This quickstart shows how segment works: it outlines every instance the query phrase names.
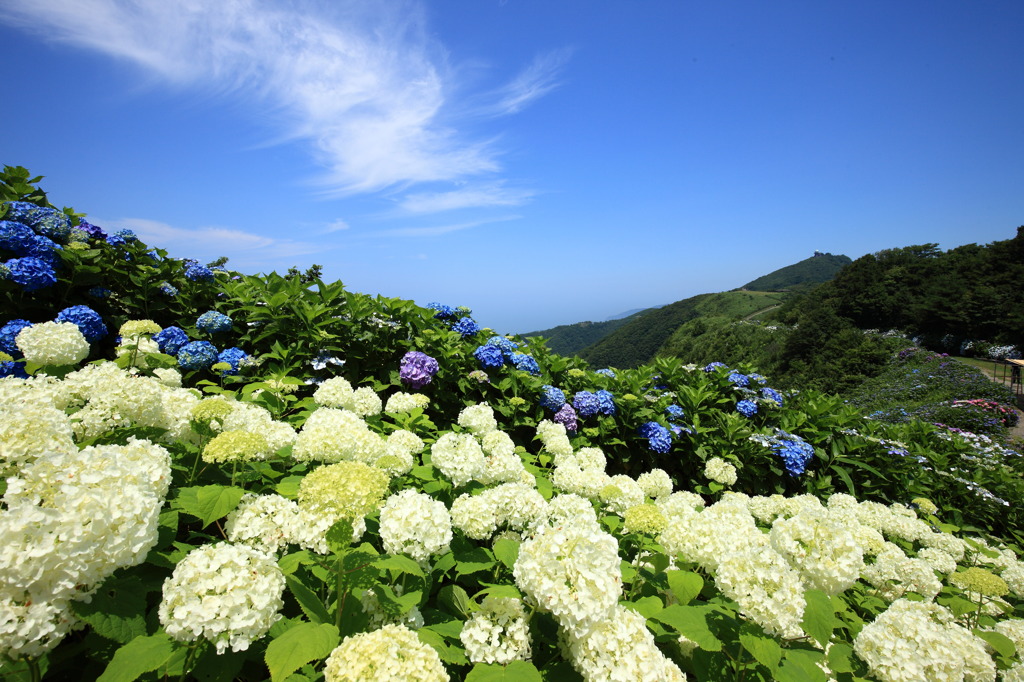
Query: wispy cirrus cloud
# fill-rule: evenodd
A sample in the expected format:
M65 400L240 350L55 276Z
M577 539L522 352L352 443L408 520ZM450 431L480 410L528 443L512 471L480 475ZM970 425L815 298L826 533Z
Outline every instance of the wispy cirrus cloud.
M436 192L410 193L405 195L399 203L399 209L409 213L432 213L467 208L522 205L531 199L535 193L529 190L508 187L502 182L467 185L450 191Z
M434 226L395 228L376 232L373 236L386 237L434 237L479 227L489 224L514 220L522 217L517 215L509 215L493 218Z
M135 64L162 84L232 95L259 104L277 116L278 139L307 141L321 167L318 184L328 196L408 188L424 182L456 182L500 171L499 152L490 139L473 139L460 132L457 112L465 108L452 99L460 86L443 47L431 36L422 5L414 0L353 0L345 3L327 0L298 0L287 3L270 0L7 0L0 3L0 21ZM515 113L555 87L568 53L557 50L540 56L506 86L490 93L492 115ZM411 205L431 205L424 195L409 198ZM490 193L497 206L507 205L508 197ZM438 196L433 205L443 207L446 203Z
M324 253L325 244L274 238L225 227L182 228L154 220L130 217L110 220L97 218L96 223L101 225L108 231L119 229L132 229L145 243L158 244L174 258L192 258L205 263L225 255L230 255L229 267L237 269L285 270L299 260L306 261L305 256Z

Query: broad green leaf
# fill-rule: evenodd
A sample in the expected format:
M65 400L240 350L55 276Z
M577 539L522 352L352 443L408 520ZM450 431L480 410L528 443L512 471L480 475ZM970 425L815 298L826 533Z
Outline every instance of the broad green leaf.
M285 575L286 583L290 591L295 598L303 612L314 624L329 623L333 621L326 608L313 591L292 575Z
M465 677L465 682L542 682L541 674L533 664L525 661L514 661L507 665L479 663L475 665Z
M699 595L704 585L704 580L699 574L689 571L672 570L665 573L668 583L677 600L680 605L686 605Z
M199 682L233 682L238 678L238 674L246 661L247 652L240 652L226 651L220 654L212 646L204 649L197 659L191 672L191 677Z
M978 607L976 603L958 596L952 596L950 597L940 597L935 600L951 610L954 616L958 618L962 615L976 611Z
M993 647L993 648L999 655L1009 659L1013 658L1016 652L1016 646L1012 640L998 632L992 631L984 631L976 628L973 633L984 640Z
M828 667L835 673L850 673L854 672L853 649L850 645L844 642L835 642L829 649L827 659Z
M340 580L344 590L350 591L357 588L372 588L379 572L375 564L378 555L370 553L362 548L356 549L350 549L339 555L340 566L338 567L341 571Z
M224 517L237 506L242 497L247 491L242 488L217 485L181 488L173 504L182 511L198 518L202 521L204 528L216 520Z
M334 523L327 531L325 538L327 544L330 551L335 553L342 552L351 546L353 541L353 525L351 521L343 519Z
M496 541L493 546L493 551L496 558L511 571L514 567L515 562L518 558L520 543L514 540L503 538Z
M125 645L138 637L146 635L145 615L147 589L140 578L133 576L126 576L107 580L93 596L90 602L72 602L73 611L83 621L89 624L97 634Z
M794 648L785 650L785 657L780 667L774 671L775 679L779 682L827 682L828 678L822 669L816 665L825 656L820 652Z
M477 547L464 539L458 538L450 544L456 563L455 570L458 575L466 575L482 571L491 570L495 564L494 558L490 551L481 547Z
M386 569L396 571L400 573L407 573L419 577L424 577L424 572L418 563L409 557L402 555L386 555L374 561L374 565L379 569Z
M158 670L168 662L174 653L176 645L166 633L160 632L154 635L137 637L115 651L111 661L96 682L131 682L144 673Z
M646 618L652 618L665 607L660 597L655 596L650 596L637 599L633 601L622 602L624 606L638 612Z
M700 607L673 605L654 615L653 619L666 624L696 643L702 649L709 651L721 651L722 643L710 630L707 623L708 610Z
M304 623L288 630L268 644L265 655L265 661L274 682L282 681L307 663L326 658L340 642L339 630L332 624L324 624Z
M445 638L435 630L428 628L421 628L417 630L417 635L420 641L430 646L435 650L442 661L449 664L458 665L465 665L469 663L461 644L453 645L449 643L449 638Z
M453 620L455 619L421 627L419 631L427 630L435 632L447 639L459 641L461 632L465 622L460 620Z
M492 596L502 598L511 598L522 599L522 593L514 585L508 584L497 584L490 585L476 594L474 598L480 599L486 596Z
M289 575L293 573L302 565L313 563L312 555L306 550L301 550L282 556L278 561L278 566L284 574Z
M443 606L453 615L459 616L464 619L469 617L473 610L472 601L464 589L457 585L446 585L438 592L438 601Z
M739 633L740 644L751 654L756 661L773 671L777 668L782 658L782 649L778 642L769 636L762 633L755 632L753 628L745 629Z
M801 623L804 630L824 649L830 640L835 626L835 619L833 606L830 598L823 591L811 589L805 592L806 605Z
M304 476L286 476L278 482L275 487L275 491L282 496L292 500L296 499L299 486Z

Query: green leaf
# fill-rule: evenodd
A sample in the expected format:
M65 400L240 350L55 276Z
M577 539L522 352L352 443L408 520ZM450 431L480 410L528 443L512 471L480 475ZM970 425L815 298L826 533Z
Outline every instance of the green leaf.
M653 616L663 610L664 605L660 597L654 596L648 596L631 601L623 602L624 606L638 612L646 618L653 618Z
M533 664L525 661L514 661L507 665L479 663L472 668L465 678L465 682L542 682L541 674Z
M174 503L177 508L202 520L204 528L216 520L222 518L235 508L246 492L243 488L218 485L210 485L195 487L181 488Z
M328 623L332 622L332 618L323 604L312 590L307 587L299 580L291 575L285 575L286 583L290 591L298 603L304 614L315 624Z
M448 640L436 631L430 628L421 628L417 630L417 635L420 641L430 646L437 652L439 657L443 662L454 665L465 665L470 663L460 643L457 647L449 644Z
M697 573L688 571L672 570L665 573L668 583L677 600L680 605L686 605L699 595L704 585L704 579Z
M94 595L89 603L79 602L72 602L72 608L79 618L90 625L97 634L125 645L138 637L146 635L145 613L147 589L140 578L133 576L107 579Z
M265 660L273 682L278 682L285 679L291 674L307 663L326 658L340 642L339 630L332 624L303 623L286 631L268 644L265 655Z
M804 593L806 604L801 624L804 630L824 649L830 640L835 626L834 608L828 595L821 591L811 589Z
M456 538L450 545L456 561L456 573L461 576L483 571L491 570L495 564L494 558L490 551L484 548L476 546L462 538Z
M351 521L343 519L334 523L328 530L325 536L326 542L330 551L335 552L342 552L351 546L353 541L353 525Z
M654 615L653 619L672 627L675 631L693 641L703 650L716 652L722 650L722 643L710 630L707 622L708 610L702 607L673 605Z
M278 561L278 565L284 575L291 575L302 565L306 565L314 563L312 556L307 550L301 550L282 556Z
M473 609L471 600L465 590L461 587L457 585L446 585L438 592L438 602L452 614L465 619L471 615Z
M998 654L1008 659L1012 659L1016 653L1016 646L1012 640L998 632L992 631L985 631L978 629L974 629L973 633L984 640L993 647Z
M137 637L115 651L111 661L96 682L131 682L143 674L157 670L166 664L174 654L175 644L165 632L159 632L155 635Z
M503 538L494 542L493 549L494 554L497 559L510 570L513 569L519 553L520 543L514 540Z
M409 574L419 577L424 577L424 572L418 563L412 559L404 555L387 555L377 559L374 563L375 567L379 569L386 569Z
M292 500L296 499L299 486L304 476L286 476L278 482L275 487L275 491L282 496Z
M828 667L835 673L853 673L855 670L853 658L853 648L848 644L844 642L835 642L829 649L827 656Z
M777 668L782 658L782 648L774 639L764 634L756 632L754 628L744 628L739 635L740 644L751 654L756 661L773 671Z
M773 671L775 678L778 682L827 682L828 677L816 664L825 657L819 652L793 648L786 650L785 657L781 666Z

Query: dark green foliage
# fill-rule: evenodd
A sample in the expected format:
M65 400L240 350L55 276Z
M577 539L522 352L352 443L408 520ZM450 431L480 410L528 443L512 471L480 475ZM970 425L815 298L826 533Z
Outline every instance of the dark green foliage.
M853 261L847 256L816 252L814 256L789 266L780 269L751 281L741 288L748 290L761 291L776 291L792 289L802 285L818 284L830 280L844 267Z
M522 335L527 338L538 337L543 338L545 343L552 351L562 355L573 355L594 344L615 331L633 319L641 316L650 311L645 310L623 318L599 322L586 321L573 324L557 326L546 330L530 332Z

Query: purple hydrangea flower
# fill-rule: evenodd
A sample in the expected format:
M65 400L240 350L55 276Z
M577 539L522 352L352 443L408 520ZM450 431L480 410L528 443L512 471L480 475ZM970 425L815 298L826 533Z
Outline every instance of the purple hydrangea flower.
M578 429L578 424L576 412L569 403L565 403L556 413L553 418L555 422L563 425L568 433L575 434Z
M100 239L105 240L107 237L106 233L99 227L90 223L83 219L80 219L77 228L85 232L91 239Z
M419 389L429 384L439 369L438 362L433 358L419 351L409 351L402 357L399 376L402 382L414 389Z
M597 414L601 411L601 403L596 394L589 391L578 391L573 398L573 406L581 418L588 418Z
M181 328L174 326L170 326L153 335L152 339L157 343L161 352L170 355L177 355L180 349L189 342L187 334Z
M492 345L480 345L474 352L474 356L483 368L489 369L494 368L501 368L504 364L504 355L499 347Z
M82 334L90 344L95 342L107 335L108 330L100 315L89 307L82 305L77 305L62 310L56 317L56 322L71 322L77 325Z
M8 322L0 328L0 351L4 352L16 359L24 356L15 341L18 334L23 329L33 325L30 321L23 319L16 319Z
M209 341L192 341L181 347L177 354L177 358L179 366L187 370L196 370L208 368L217 361L218 353L216 348Z
M20 285L26 291L33 291L54 285L56 281L56 274L53 267L44 261L34 257L25 257L8 260L4 265L8 271L8 276L11 280Z
M757 404L753 401L749 400L742 400L737 403L736 408L742 415L749 418L758 412Z
M551 412L556 412L562 408L566 403L565 395L563 391L551 385L545 385L541 387L543 392L539 402L540 405Z

